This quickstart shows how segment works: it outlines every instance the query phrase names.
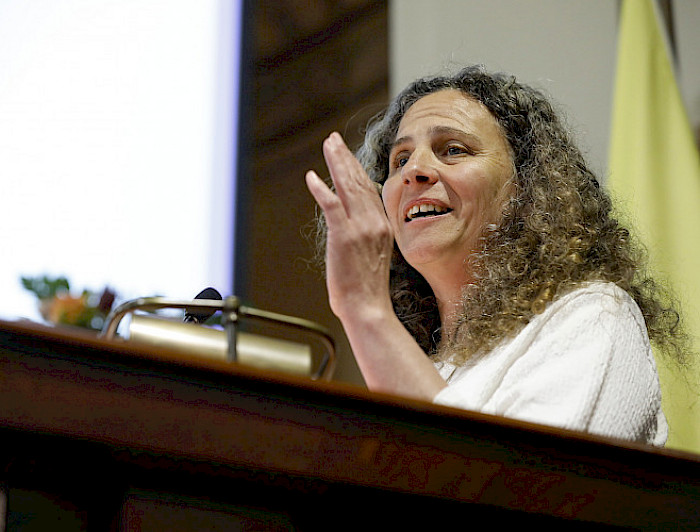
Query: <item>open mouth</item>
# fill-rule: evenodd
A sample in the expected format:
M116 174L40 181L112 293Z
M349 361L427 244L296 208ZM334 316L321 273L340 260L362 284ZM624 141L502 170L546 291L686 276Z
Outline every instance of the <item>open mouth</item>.
M422 204L418 205L415 205L409 209L406 215L405 221L410 221L419 218L440 216L448 213L453 210L449 208L432 204Z

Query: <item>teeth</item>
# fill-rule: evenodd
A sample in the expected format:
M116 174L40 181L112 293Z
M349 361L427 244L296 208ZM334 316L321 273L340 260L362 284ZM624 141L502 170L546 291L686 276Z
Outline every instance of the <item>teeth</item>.
M410 220L414 218L420 213L434 213L439 214L447 212L449 209L445 207L437 205L431 204L422 204L418 205L415 205L408 210L407 216Z

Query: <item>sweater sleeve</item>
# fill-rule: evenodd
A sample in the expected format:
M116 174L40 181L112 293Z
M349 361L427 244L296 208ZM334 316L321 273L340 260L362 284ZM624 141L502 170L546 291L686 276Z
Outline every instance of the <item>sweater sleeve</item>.
M656 369L642 316L633 300L625 293L613 285L594 285L573 292L554 303L544 313L533 320L514 340L499 348L469 369L456 368L454 378L434 400L440 403L528 421L636 441L663 444L666 437L666 427L660 405L660 391Z

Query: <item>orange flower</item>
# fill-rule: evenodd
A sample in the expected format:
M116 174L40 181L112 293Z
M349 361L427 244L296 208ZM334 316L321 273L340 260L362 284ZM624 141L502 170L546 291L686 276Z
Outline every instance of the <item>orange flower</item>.
M75 324L77 323L87 308L86 298L84 296L78 297L74 297L68 294L61 294L43 303L48 303L46 310L46 318L52 323Z

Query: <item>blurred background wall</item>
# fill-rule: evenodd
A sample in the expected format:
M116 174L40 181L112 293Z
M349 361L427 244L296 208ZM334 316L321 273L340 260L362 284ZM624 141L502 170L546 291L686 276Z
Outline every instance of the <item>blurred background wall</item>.
M229 293L232 285L234 204L238 85L242 25L240 2L225 0L147 0L60 0L5 0L0 3L0 215L2 257L0 261L0 315L38 316L35 300L20 285L19 276L67 276L77 297L84 288L98 291L108 284L123 298L160 294L189 299L210 283Z
M330 328L338 341L339 361L336 378L351 382L362 382L339 323L332 315L328 306L322 269L315 264L313 238L315 204L304 183L304 173L313 167L324 177L327 173L321 151L321 143L328 134L336 130L344 134L350 146L357 146L362 137L362 130L369 118L381 110L388 98L388 6L386 2L355 0L300 2L294 0L272 1L251 2L246 21L253 30L249 69L252 93L243 107L249 112L249 133L242 133L243 168L239 171L239 183L246 200L239 204L240 235L236 279L237 292L246 300L259 307L314 320Z

